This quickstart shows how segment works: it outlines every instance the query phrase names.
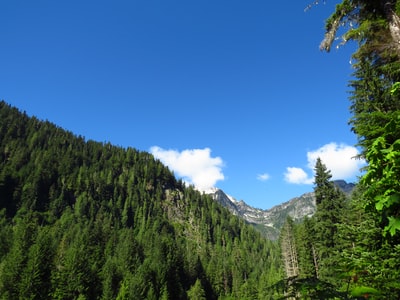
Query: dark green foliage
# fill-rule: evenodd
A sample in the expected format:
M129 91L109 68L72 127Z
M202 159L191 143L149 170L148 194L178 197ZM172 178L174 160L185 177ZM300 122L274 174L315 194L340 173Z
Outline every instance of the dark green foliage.
M350 85L352 89L350 98L351 102L351 111L353 115L350 121L353 130L357 135L359 140L359 144L362 148L364 156L371 147L376 138L380 137L385 131L385 126L392 120L396 118L396 114L400 109L399 95L395 95L390 92L393 84L400 80L400 62L396 59L392 59L388 62L384 61L380 58L362 55L356 54L357 61L355 65L355 71L353 75L357 80L350 81Z
M339 264L342 271L343 279L347 281L347 289L353 293L353 291L361 291L370 288L380 291L378 299L397 299L399 295L398 277L399 279L398 267L400 263L398 252L400 247L396 246L392 247L384 238L381 233L379 218L372 212L364 209L367 200L363 196L364 192L362 187L358 185L358 188L353 195L349 208L345 215L347 221L340 226L339 230L344 246L341 255L342 259Z
M23 285L25 273L35 271L31 269L28 263L30 248L36 239L37 231L37 219L34 214L30 213L24 214L26 215L16 217L11 239L12 243L10 249L3 258L0 265L0 294L3 299L15 299L19 297L21 289L25 289ZM31 258L35 259L34 254Z
M203 288L200 280L198 278L195 283L190 289L188 292L188 299L191 300L203 300L207 299Z
M297 224L296 233L297 239L296 241L298 252L299 273L301 277L306 278L317 278L317 257L315 241L315 219L306 217L301 224Z
M276 283L273 287L279 295L285 295L273 299L305 299L314 300L318 299L322 300L329 299L349 299L346 293L338 291L335 286L327 282L321 280L314 277L306 278L290 277Z
M345 195L330 180L331 176L329 171L318 157L315 168L315 192L317 209L313 217L314 221L313 231L314 233L314 243L316 251L318 268L317 276L321 279L325 280L334 284L337 279L335 272L335 268L339 259L337 253L341 251L341 243L338 234L338 227L344 220L342 219L345 206Z
M278 245L265 239L251 226L242 221L208 197L176 180L172 173L151 155L131 148L125 149L108 144L85 140L52 124L26 115L2 101L0 105L0 299L216 299L224 297L234 299L265 299L266 287L280 279Z

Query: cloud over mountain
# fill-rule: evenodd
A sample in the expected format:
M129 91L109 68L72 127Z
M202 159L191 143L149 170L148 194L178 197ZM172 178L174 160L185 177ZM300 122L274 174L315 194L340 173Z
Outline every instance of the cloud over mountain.
M224 164L223 160L219 157L211 157L211 149L207 148L201 149L187 149L180 152L176 150L169 150L163 149L157 146L150 147L150 152L158 159L171 169L175 174L189 184L193 184L196 188L202 191L206 191L215 186L216 182L224 180L224 175L222 171Z
M286 181L290 183L297 184L312 184L313 182L313 177L309 177L307 173L301 168L295 167L287 167L285 175L284 173L285 181Z
M332 142L312 151L307 152L307 173L303 168L295 167L288 167L284 175L286 182L296 184L312 184L314 177L314 169L317 158L319 157L323 163L331 172L333 180L340 179L349 179L353 178L360 173L360 169L365 163L365 161L360 159L356 159L356 157L359 153L355 147L344 144L339 144Z

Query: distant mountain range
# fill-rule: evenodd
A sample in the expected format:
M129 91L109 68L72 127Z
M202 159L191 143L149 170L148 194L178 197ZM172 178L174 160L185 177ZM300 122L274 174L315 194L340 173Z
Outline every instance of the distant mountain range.
M239 201L228 195L223 190L218 189L208 192L213 198L215 200L227 208L234 214L242 218L252 224L268 238L275 241L279 236L280 229L289 215L294 221L300 221L306 216L311 217L314 213L316 208L314 192L309 192L266 210L252 207L241 200ZM336 180L334 182L341 190L347 194L351 193L355 186L355 183L348 183L343 180Z

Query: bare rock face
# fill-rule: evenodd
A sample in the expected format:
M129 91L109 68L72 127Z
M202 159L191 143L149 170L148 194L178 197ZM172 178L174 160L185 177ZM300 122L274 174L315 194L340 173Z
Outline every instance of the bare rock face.
M306 193L300 196L266 210L252 207L247 204L242 200L238 201L234 198L225 194L221 189L216 189L210 193L214 200L230 210L235 215L239 216L249 223L254 225L259 230L268 238L275 241L279 236L280 230L289 215L296 223L306 217L310 217L315 213L316 207L315 196L313 192ZM341 190L347 194L351 193L355 186L356 185L342 180L333 181Z

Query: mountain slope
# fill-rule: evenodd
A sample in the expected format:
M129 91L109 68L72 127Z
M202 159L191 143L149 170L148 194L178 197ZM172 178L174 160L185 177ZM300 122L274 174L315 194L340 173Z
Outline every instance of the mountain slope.
M265 287L280 279L280 264L277 244L266 240L252 227L207 196L202 194L178 181L166 167L149 153L114 146L108 143L88 141L49 122L44 122L21 112L0 100L0 299L183 299L194 298L219 299L223 298L246 299L267 299Z

